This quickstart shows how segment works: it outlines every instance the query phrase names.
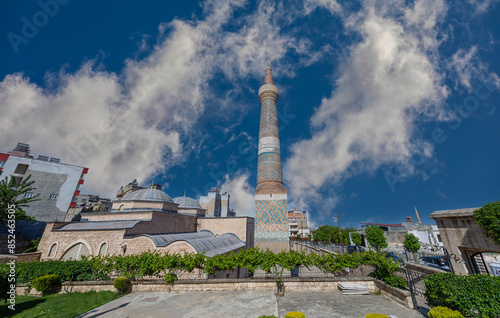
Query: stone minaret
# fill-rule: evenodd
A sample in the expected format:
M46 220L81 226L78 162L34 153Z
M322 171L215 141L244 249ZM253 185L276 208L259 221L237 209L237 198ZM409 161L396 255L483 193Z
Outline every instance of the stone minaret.
M278 120L276 104L279 98L278 89L273 83L272 72L270 68L266 68L265 73L264 85L259 88L259 99L261 103L261 112L259 136L258 157L258 166L257 183L255 195L255 246L262 249L269 249L275 252L283 250L289 250L289 240L287 214L288 210L287 197L287 191L283 184Z

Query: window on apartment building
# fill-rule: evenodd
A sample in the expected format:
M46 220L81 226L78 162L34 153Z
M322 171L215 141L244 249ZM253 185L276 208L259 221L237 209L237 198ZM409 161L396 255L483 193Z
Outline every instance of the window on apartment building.
M34 193L32 192L27 192L24 194L24 198L32 198L34 195Z
M49 197L50 200L54 200L57 199L58 195L56 194L51 194Z
M22 182L23 178L21 177L14 177L15 181L15 184L18 185Z
M4 161L0 161L0 168L3 168L6 162Z
M18 164L14 172L14 173L19 174L25 174L29 166L25 164Z

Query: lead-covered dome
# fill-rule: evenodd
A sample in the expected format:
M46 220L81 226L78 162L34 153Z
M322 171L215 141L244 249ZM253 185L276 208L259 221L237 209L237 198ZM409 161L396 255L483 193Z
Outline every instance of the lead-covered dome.
M181 208L202 209L201 204L200 206L199 202L192 198L183 196L184 197L177 197L173 199L174 202L178 204L179 204L179 208Z
M164 192L160 190L156 189L150 189L144 189L132 192L124 196L121 200L122 201L147 201L164 202L168 202L172 203L174 202L170 196Z

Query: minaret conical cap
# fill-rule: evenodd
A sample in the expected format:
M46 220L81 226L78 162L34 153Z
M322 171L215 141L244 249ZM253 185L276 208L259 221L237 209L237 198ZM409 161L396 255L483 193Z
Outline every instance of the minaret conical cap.
M264 84L274 84L272 75L272 71L271 68L268 67L265 71L265 75Z

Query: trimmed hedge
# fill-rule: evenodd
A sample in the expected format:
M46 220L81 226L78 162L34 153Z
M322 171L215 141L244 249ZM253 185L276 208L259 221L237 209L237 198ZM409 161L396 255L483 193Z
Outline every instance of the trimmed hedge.
M44 295L51 291L58 283L60 283L58 275L54 274L50 275L47 275L37 278L32 281L32 287L36 290L40 292Z
M304 313L295 311L296 312L290 312L285 315L285 318L305 318L305 314Z
M79 261L48 261L19 263L16 268L17 283L28 283L35 278L51 274L57 274L61 281L85 281L108 280L110 274L135 279L147 276L165 277L165 273L173 273L166 275L166 282L171 284L177 279L172 275L178 271L192 272L197 269L211 275L217 271L229 271L240 267L252 272L260 269L268 273L276 273L279 277L284 269L291 270L300 265L317 267L326 273L335 273L347 268L354 269L362 265L371 265L384 269L385 275L394 273L399 265L386 258L383 254L371 252L335 255L331 254L318 255L314 253L307 255L303 252L289 251L276 254L269 251L262 251L255 248L241 251L236 254L220 255L209 257L202 254L188 253L183 255L175 254L165 254L157 251L153 252L145 252L141 254L98 256L83 259ZM0 265L0 269L5 268L5 265Z
M121 293L122 293L126 290L127 284L127 278L125 277L117 277L119 278L115 278L114 283L114 287Z
M455 275L451 273L440 273L429 276L425 281L426 289L425 297L429 304L433 306L441 306L453 309L458 311L466 317L472 317L493 318L500 317L500 277L495 277L482 274L474 274L466 276L459 275Z
M375 313L370 313L365 316L365 318L389 318L389 316L383 314Z
M109 279L107 275L94 269L91 262L85 260L75 261L54 261L35 262L24 262L16 264L16 278L18 284L29 283L32 279L52 274L57 274L61 282L68 281L86 281L105 280Z
M427 316L430 318L464 318L464 316L458 311L453 310L445 307L438 306L433 308L428 312Z

